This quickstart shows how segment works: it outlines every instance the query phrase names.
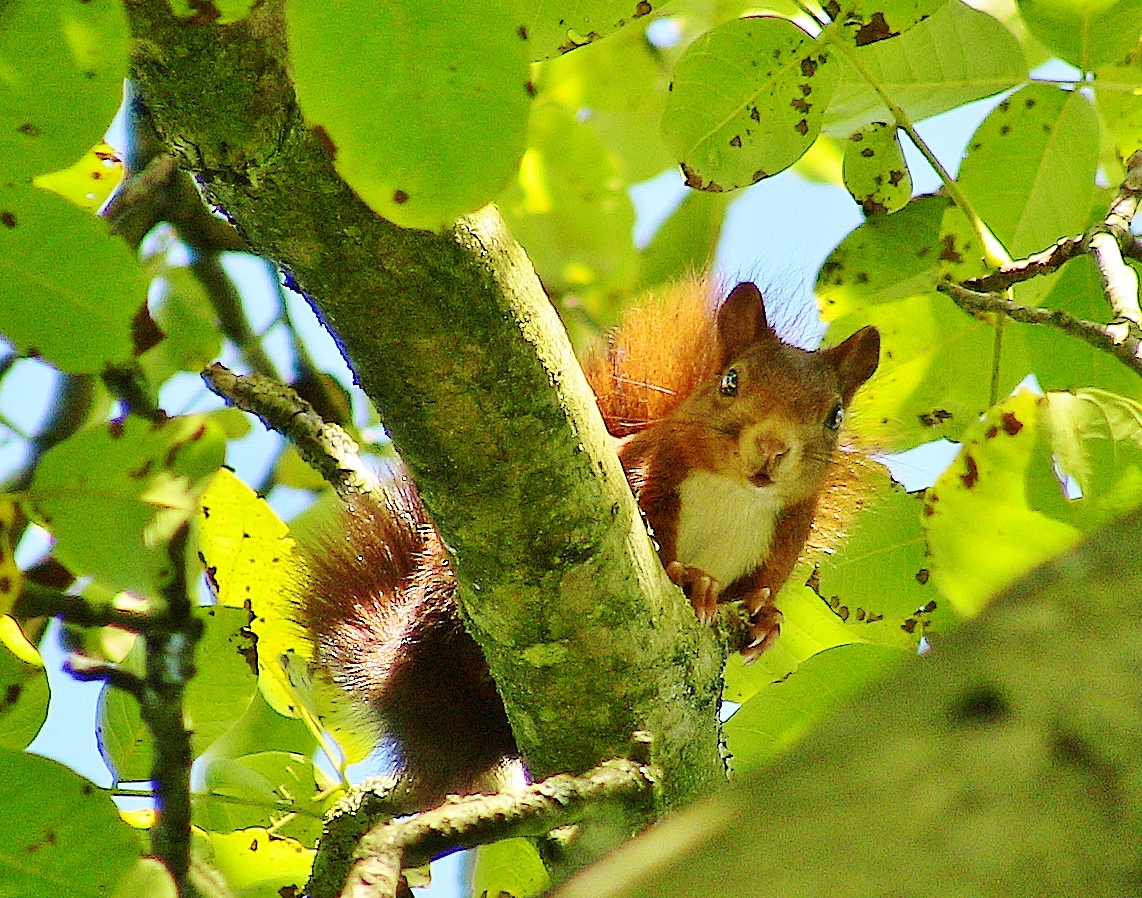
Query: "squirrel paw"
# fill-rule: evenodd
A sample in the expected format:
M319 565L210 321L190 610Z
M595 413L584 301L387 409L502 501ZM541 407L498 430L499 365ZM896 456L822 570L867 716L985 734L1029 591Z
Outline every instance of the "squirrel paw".
M746 644L741 650L745 664L751 664L774 643L780 633L783 614L771 603L772 593L768 587L763 587L744 597L744 603L750 614L750 624Z
M711 623L715 617L717 603L721 593L721 586L719 582L700 569L675 561L666 566L667 577L685 591L699 620L705 623Z

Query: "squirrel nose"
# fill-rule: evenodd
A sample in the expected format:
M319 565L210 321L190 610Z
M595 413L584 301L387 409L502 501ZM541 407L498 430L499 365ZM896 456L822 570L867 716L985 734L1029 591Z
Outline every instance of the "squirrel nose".
M790 447L785 441L769 437L759 437L755 442L755 464L754 471L750 478L756 486L766 486L773 482L783 461L790 454Z

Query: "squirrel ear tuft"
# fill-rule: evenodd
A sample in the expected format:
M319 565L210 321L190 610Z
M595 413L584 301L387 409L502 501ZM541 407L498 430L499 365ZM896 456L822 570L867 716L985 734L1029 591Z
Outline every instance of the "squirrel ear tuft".
M823 351L837 373L843 402L847 406L858 388L868 380L878 367L880 348L880 335L875 327L867 326L854 333L843 342L836 346Z
M750 282L742 282L735 286L718 309L717 318L717 329L723 352L723 364L736 357L748 346L761 340L777 338L766 320L763 297L757 286Z

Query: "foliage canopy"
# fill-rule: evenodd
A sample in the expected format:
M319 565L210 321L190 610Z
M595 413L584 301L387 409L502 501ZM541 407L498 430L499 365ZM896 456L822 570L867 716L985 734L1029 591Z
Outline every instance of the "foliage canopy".
M358 724L309 674L310 650L289 617L288 584L305 573L282 510L323 485L292 445L263 438L193 378L214 359L285 381L351 434L375 463L399 449L457 559L467 622L485 650L534 771L582 770L620 751L634 724L655 731L667 785L653 815L708 791L716 777L721 651L663 580L620 476L583 382L536 274L576 345L598 336L638 297L711 264L733 192L789 169L846 189L865 216L821 264L815 291L830 345L873 323L884 340L880 368L852 407L851 434L865 450L898 454L944 439L959 445L957 459L922 493L877 473L843 543L804 562L783 593L784 635L754 667L729 660L724 696L742 705L723 730L737 776L760 770L926 641L936 652L958 621L978 615L996 593L1142 503L1142 399L1137 239L1130 233L1142 180L1142 1L1054 0L971 6L957 0L850 0L844 4L712 2L445 3L289 0L0 0L0 332L10 346L0 365L5 494L0 499L0 736L8 776L0 798L0 894L57 894L62 870L71 895L128 894L167 875L137 857L155 852L182 875L167 848L183 838L197 876L224 875L233 895L270 896L308 876L324 813L345 793L344 767L370 751ZM111 789L26 752L47 711L47 680L36 645L51 615L63 615L76 669L105 681L97 735ZM196 767L193 843L141 814L116 815L112 798L149 779L174 789L169 745L183 745ZM531 842L484 848L475 893L532 894L548 881ZM644 246L634 243L632 186L677 169L690 189ZM364 393L330 376L300 294L332 329ZM963 159L937 158L916 125L943 112L963 133ZM127 167L102 141L129 71ZM237 272L252 254L274 265L259 299ZM615 675L600 678L579 648L611 639ZM566 737L554 736L568 682L582 693ZM16 392L47 395L38 421L25 425ZM941 190L913 196L914 165L935 169ZM662 697L676 687L694 700L682 724ZM593 729L582 725L598 707L627 707L632 709ZM203 569L215 594L208 605L189 598ZM981 99L989 105L978 128L956 112ZM33 522L52 538L36 557ZM254 465L241 447L252 441L267 458ZM648 675L622 683L626 660Z

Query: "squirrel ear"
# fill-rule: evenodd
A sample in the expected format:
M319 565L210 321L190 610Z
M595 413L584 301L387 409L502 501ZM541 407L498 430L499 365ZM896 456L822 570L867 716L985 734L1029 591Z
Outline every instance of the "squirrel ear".
M747 346L765 339L777 339L767 322L762 295L756 285L750 282L742 282L735 286L721 305L717 314L717 329L723 351L723 364L739 355Z
M856 332L837 346L824 350L824 354L837 373L844 405L848 404L859 387L867 381L875 371L879 363L880 341L879 331L874 327L868 326Z

